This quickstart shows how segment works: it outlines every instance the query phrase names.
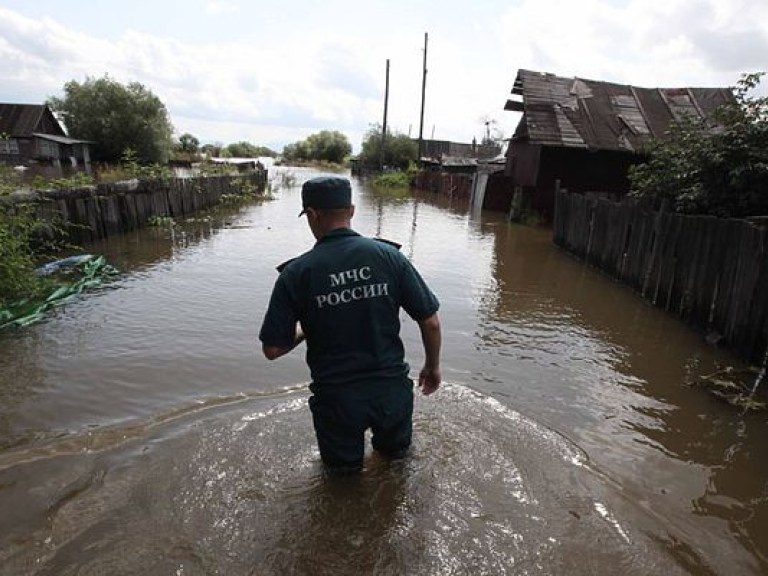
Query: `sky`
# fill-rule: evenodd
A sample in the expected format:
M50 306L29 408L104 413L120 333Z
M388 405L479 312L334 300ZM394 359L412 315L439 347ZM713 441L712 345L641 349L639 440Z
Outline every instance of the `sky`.
M511 137L520 114L504 111L518 68L645 87L733 86L743 73L768 70L768 0L371 0L287 0L268 2L253 0L133 0L129 2L108 0L0 0L0 102L43 104L49 96L63 96L64 83L108 76L122 83L139 82L160 98L167 108L177 136L190 132L203 143L249 142L279 150L324 129L344 132L357 153L368 129L383 122L387 59L390 63L387 123L394 132L419 136L425 39L427 33L427 67L423 137L467 143L491 130L494 136ZM764 94L768 78L759 89Z

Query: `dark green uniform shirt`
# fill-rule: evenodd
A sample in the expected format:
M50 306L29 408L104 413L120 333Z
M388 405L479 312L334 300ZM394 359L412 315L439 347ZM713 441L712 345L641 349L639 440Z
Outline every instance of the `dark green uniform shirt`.
M291 346L294 341L296 321L300 322L307 339L307 360L311 373L313 391L356 383L373 384L380 380L401 379L408 374L409 367L404 360L404 350L400 335L399 311L401 307L416 321L426 319L438 310L439 302L410 262L392 245L361 236L352 230L344 228L332 231L318 241L312 249L290 262L282 271L275 284L259 337L264 344L281 347Z

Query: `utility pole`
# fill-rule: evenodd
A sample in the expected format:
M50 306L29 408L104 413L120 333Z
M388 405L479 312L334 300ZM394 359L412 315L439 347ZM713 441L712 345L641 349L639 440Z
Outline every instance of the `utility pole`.
M424 48L423 71L422 93L419 137L418 146L419 162L423 155L423 126L424 118L425 96L427 69L427 52L428 34L425 32L424 39Z
M384 112L380 147L379 168L380 172L383 172L384 164L384 157L385 143L387 131L388 100L389 88L389 82L390 60L386 59L386 76L384 108Z

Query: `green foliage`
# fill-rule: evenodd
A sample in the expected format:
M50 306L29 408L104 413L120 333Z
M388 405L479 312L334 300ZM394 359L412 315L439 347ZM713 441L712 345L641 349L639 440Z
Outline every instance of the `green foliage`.
M297 142L284 147L283 152L284 159L290 161L315 161L342 164L351 153L352 148L347 137L338 131L323 131L310 135L306 140Z
M743 217L768 214L768 97L755 98L748 95L759 83L762 73L744 75L733 89L734 101L719 108L711 121L688 117L672 125L668 139L654 142L647 148L648 160L630 169L633 196L646 200L656 207L667 201L673 210L685 213L710 214L722 217Z
M219 143L215 144L209 144L204 144L200 149L201 153L208 157L219 157L221 153L223 145Z
M228 194L222 194L220 198L220 204L228 206L238 206L249 203L258 198L265 199L273 199L271 194L260 195L257 186L249 179L240 177L233 180L231 185L235 192Z
M234 172L236 172L236 167L225 163L214 163L216 162L205 161L200 164L199 169L201 176L221 176L230 175Z
M0 196L7 195L19 189L22 184L22 179L19 173L18 173L10 166L0 163Z
M88 77L82 84L73 80L64 85L64 98L50 97L48 104L54 110L61 113L72 137L92 141L92 157L95 161L116 162L126 148L134 149L142 164L167 163L172 146L172 126L165 105L153 93L138 82L132 82L125 86L105 76L98 79Z
M222 151L223 153L225 149L228 155L225 157L244 158L271 157L276 157L277 153L269 148L262 146L257 146L245 141L239 141L241 142L232 143L226 146Z
M153 227L166 228L170 228L176 226L175 220L170 216L162 216L154 215L149 218L146 225Z
M387 134L383 144L383 156L382 152L382 129L380 125L371 125L363 140L361 152L358 157L361 166L371 169L376 169L383 166L406 171L410 164L418 160L418 145L405 134Z
M409 188L410 184L410 176L405 172L397 171L399 172L391 172L379 175L374 180L373 185L380 188Z
M198 153L200 144L199 139L189 133L185 133L180 136L178 141L177 148L180 152L191 154L195 154Z
M133 178L141 180L167 180L173 177L173 173L165 166L157 164L144 165L140 164L138 154L131 148L126 148L123 152L121 160L121 166L124 172L129 178Z
M86 173L78 172L69 177L54 179L48 179L41 176L36 176L31 183L34 190L73 190L95 185L95 179Z
M120 164L101 168L96 175L96 180L100 183L111 183L135 179L144 180L159 180L164 181L173 178L173 172L166 166L157 164L143 165L140 163L137 155L133 149L127 148L122 155Z
M35 229L35 222L31 209L18 205L12 208L0 204L0 308L4 308L13 301L26 295L36 293L38 289L38 282L34 270L34 261L32 249L32 239Z

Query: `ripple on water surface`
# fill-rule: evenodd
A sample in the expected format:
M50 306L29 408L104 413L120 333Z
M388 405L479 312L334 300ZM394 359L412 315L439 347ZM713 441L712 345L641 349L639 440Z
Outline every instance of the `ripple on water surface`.
M328 479L320 468L304 388L176 411L139 429L111 431L110 440L95 444L86 438L71 438L43 454L22 455L0 467L0 505L10 513L0 523L0 574L172 574L581 574L614 573L619 565L625 574L680 573L675 563L642 533L625 527L612 507L620 498L606 492L606 482L598 482L581 452L564 438L486 396L458 384L448 384L435 397L417 397L413 453L402 461L388 462L369 452L362 476ZM36 478L31 487L21 481Z

